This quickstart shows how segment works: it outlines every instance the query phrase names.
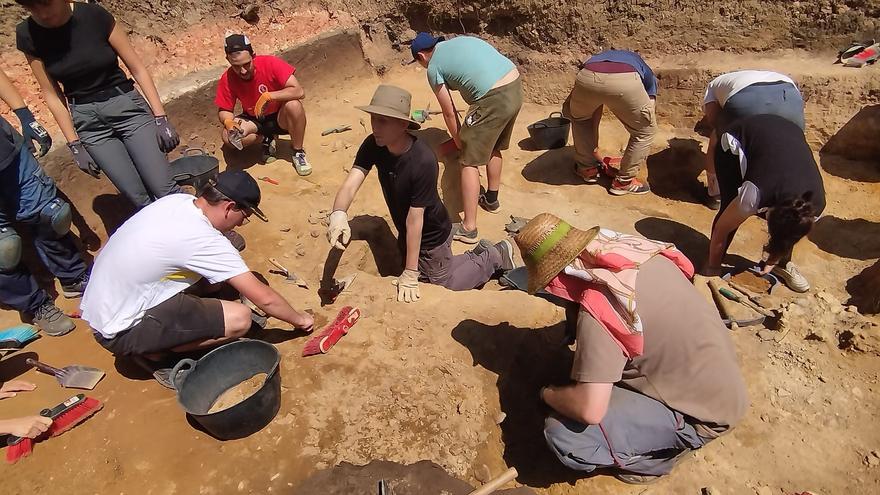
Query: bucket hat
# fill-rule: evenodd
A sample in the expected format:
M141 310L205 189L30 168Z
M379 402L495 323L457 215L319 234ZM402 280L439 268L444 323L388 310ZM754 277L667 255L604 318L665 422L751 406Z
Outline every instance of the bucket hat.
M599 231L598 225L586 231L577 229L554 215L546 212L538 215L527 223L515 237L515 241L519 248L527 269L528 277L527 289L528 293L533 294L542 289L582 252L590 241L594 239Z
M399 119L409 122L409 129L415 130L420 128L420 124L410 118L411 99L411 94L407 91L401 88L390 85L379 85L374 94L369 105L355 107L368 113Z

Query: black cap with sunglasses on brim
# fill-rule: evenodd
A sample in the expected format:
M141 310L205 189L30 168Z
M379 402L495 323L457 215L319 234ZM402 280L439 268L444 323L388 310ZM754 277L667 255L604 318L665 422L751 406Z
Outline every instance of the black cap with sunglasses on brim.
M268 219L258 207L261 199L261 193L256 180L243 170L227 170L218 174L212 185L219 192L234 202L247 213L252 214L263 221L268 223Z
M253 49L249 38L243 34L231 34L225 38L224 45L225 54L228 54L240 51L247 51L253 54Z

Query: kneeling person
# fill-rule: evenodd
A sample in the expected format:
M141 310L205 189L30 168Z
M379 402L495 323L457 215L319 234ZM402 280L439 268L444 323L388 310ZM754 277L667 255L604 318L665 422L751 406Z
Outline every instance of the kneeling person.
M328 239L335 248L344 249L351 236L347 211L370 170L375 166L388 208L399 235L398 244L404 257L404 271L397 281L399 301L412 302L420 298L418 285L419 279L454 290L464 290L476 288L488 281L496 271L513 269L512 246L506 239L494 245L483 240L480 249L453 256L451 249L452 229L447 212L437 192L439 166L436 157L428 145L409 133L407 129L419 129L419 124L409 119L411 96L407 91L393 86L380 85L375 93L369 106L357 107L370 114L373 133L365 139L357 153L354 165L335 198L329 224Z
M569 328L577 346L571 373L572 384L542 388L540 398L555 411L546 420L544 433L549 446L565 466L588 473L598 468L616 469L615 475L625 482L642 483L669 472L688 452L699 448L736 425L746 412L748 401L733 344L719 316L689 281L694 266L672 245L598 228L584 232L545 212L531 220L515 238L527 266L529 293L543 289L569 302Z
M295 75L295 68L280 58L270 55L255 55L247 35L234 34L227 37L225 41L226 58L231 67L220 77L214 102L218 108L218 118L224 127L221 136L225 144L229 145L234 134L240 141L239 145L243 147L250 146L260 141L262 145L262 161L267 163L275 160L276 145L275 140L278 135L290 134L293 151L293 165L300 176L309 175L312 170L303 148L306 119L305 111L302 102L305 96L303 87L299 83ZM237 100L242 104L242 114L236 116L233 112Z
M123 224L110 238L98 256L82 303L83 319L89 322L99 343L116 355L133 355L150 357L167 352L184 352L218 345L243 336L251 327L251 309L238 302L199 297L183 292L204 278L210 285L225 282L268 314L301 329L310 330L314 321L311 316L297 311L277 292L256 278L223 233L246 223L252 214L267 222L259 208L260 192L256 181L244 171L225 171L196 198L187 194L169 195L144 208ZM157 372L156 377L165 386L169 385L167 378Z

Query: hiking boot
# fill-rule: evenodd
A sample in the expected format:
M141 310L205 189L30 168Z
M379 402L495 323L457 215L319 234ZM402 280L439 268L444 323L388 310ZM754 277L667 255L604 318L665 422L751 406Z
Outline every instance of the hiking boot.
M292 158L294 167L296 171L299 176L309 176L312 172L312 167L306 158L306 154L303 150L299 150L294 153Z
M590 184L594 184L598 183L600 176L600 170L599 166L586 166L579 164L575 164L575 174L584 180L585 183Z
M65 298L79 298L83 295L88 283L89 279L89 274L90 273L86 272L79 281L73 283L68 285L62 284L62 293Z
M500 201L496 199L495 201L489 202L484 194L480 194L478 201L479 206L486 211L492 213L497 213L500 207Z
M478 230L469 231L465 229L461 223L454 223L452 226L452 230L453 240L459 241L468 244L474 244L478 243Z
M74 330L75 326L74 321L67 316L51 301L47 301L37 309L33 316L33 324L39 327L42 331L51 336L62 336Z
M796 266L793 262L789 261L784 267L777 266L772 269L771 273L781 278L788 287L793 291L800 293L809 291L810 285L806 278L801 274Z
M514 257L514 252L512 244L506 239L495 244L494 248L498 251L501 256L501 264L500 269L505 272L509 271L517 267Z
M646 184L644 184L636 178L626 179L622 179L618 177L614 179L609 192L614 195L624 195L629 194L642 195L650 192L650 187Z
M264 138L261 144L262 153L261 158L261 162L265 164L271 163L276 160L276 150L275 141L274 137L269 136Z
M132 361L145 371L151 374L156 381L162 386L171 390L176 390L171 375L174 366L166 366L169 364L167 359L163 361L154 361L146 358L140 355L131 355Z
M643 475L632 473L619 473L614 473L615 478L625 483L633 485L645 485L654 483L659 480L662 476L648 475Z
M242 252L246 246L246 242L243 236L233 230L229 230L231 231L223 232L224 237L226 237L237 251Z

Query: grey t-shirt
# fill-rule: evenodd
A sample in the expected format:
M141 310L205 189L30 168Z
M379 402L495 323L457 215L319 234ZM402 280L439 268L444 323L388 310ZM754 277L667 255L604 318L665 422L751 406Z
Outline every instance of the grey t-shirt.
M2 117L0 117L0 170L4 169L10 164L20 151L23 141L22 136L13 128L11 124Z
M644 324L644 353L630 361L603 327L588 313L581 311L578 318L577 345L571 377L575 381L589 383L619 383L644 394L691 418L701 436L713 438L738 423L747 410L748 400L733 344L717 313L671 261L658 254L640 267L636 287L637 310Z

